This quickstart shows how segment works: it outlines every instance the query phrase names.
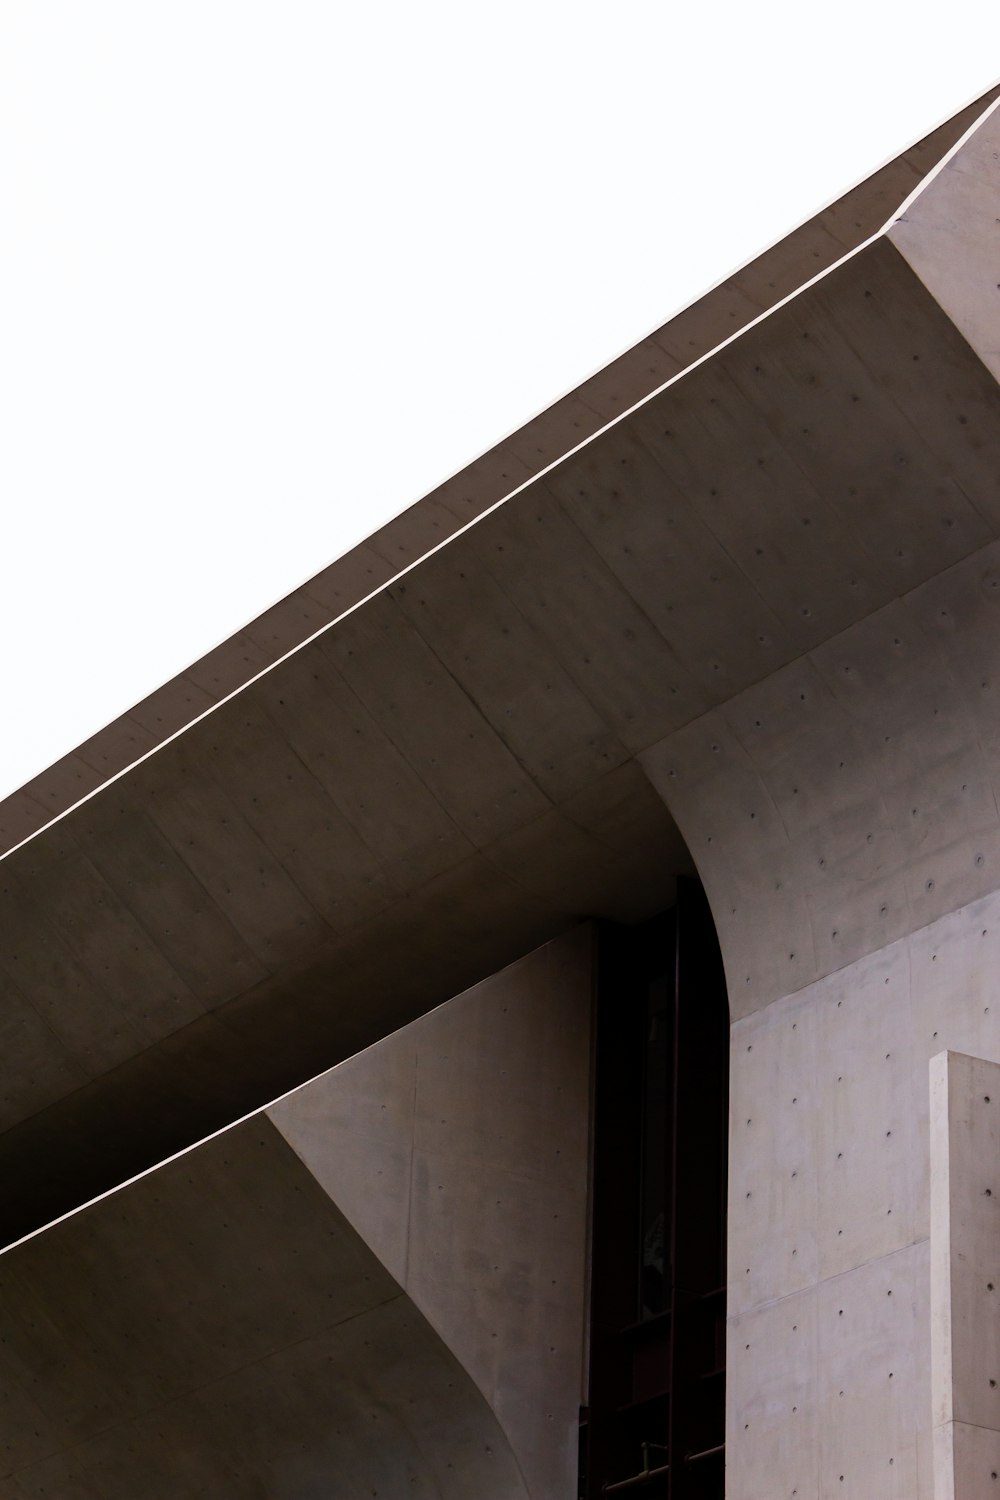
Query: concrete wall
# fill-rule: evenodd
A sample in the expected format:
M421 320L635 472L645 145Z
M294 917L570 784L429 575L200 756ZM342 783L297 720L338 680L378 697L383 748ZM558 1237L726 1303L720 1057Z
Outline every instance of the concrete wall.
M5 859L0 887L0 980L6 1065L0 1084L0 1240L7 1243L333 1065L549 938L594 915L636 921L665 905L672 876L688 868L680 837L632 757L1000 535L995 411L981 393L985 372L893 242L885 239L779 310L775 304L876 229L958 128L955 122L735 277L281 605L0 808L0 850L13 844L154 745L157 753ZM368 602L220 706L218 699L360 599ZM655 389L647 404L536 479L548 461ZM688 364L769 308L768 317L694 369ZM484 510L522 481L527 487L487 517ZM403 579L386 580L450 536Z
M939 586L956 604L947 614L952 675L937 650L920 650L906 615L943 618L918 597L868 625L850 655L829 651L826 663L851 665L868 689L857 694L858 714L836 724L837 679L808 661L704 725L700 757L688 737L684 747L698 795L685 803L701 836L696 854L711 888L737 1017L733 1030L730 1199L729 1490L730 1500L771 1500L772 1495L931 1498L928 1061L944 1047L1000 1061L1000 892L996 892L997 792L992 673L962 692L997 642L988 592L967 585L991 577L991 562L981 557ZM683 763L665 749L648 762L665 787L675 788ZM790 728L802 688L814 706L799 735ZM812 979L774 999L783 971ZM890 667L904 639L910 649L905 677ZM823 772L846 783L840 798L822 784ZM920 917L937 901L947 909L924 924ZM853 961L838 965L838 944Z
M286 1098L267 1114L470 1375L501 1422L533 1500L575 1500L579 1409L583 1395L592 1007L592 932L583 927L547 945Z
M56 1201L61 1208L363 1046L585 914L639 916L661 904L667 850L685 859L668 807L706 881L726 959L734 1024L729 1469L732 1496L930 1497L931 1449L927 1059L944 1047L1000 1061L994 980L1000 907L1000 399L995 380L1000 308L992 266L1000 155L995 115L891 232L427 561L417 571L4 864L0 967L7 1000L1 1150L8 1224L25 1228ZM473 1025L467 1036L380 1054L332 1125L345 1141L364 1118L364 1153L346 1166L315 1145L317 1119L286 1109L282 1126L365 1220L366 1232L457 1341L469 1316L478 1321L465 1358L499 1408L503 1381L483 1349L508 1339L518 1368L531 1330L517 1275L492 1313L489 1265L475 1264L459 1212L435 1216L436 1193L483 1182L485 1157L440 1143L441 1121L457 1118L536 1216L545 1198L541 1166L524 1169L529 1142L496 1140L443 1058L487 1055ZM96 1437L64 1416L76 1391L115 1375L115 1341L47 1399L45 1460ZM431 1081L383 1139L372 1114L425 1058ZM381 1159L407 1206L364 1200L369 1162ZM499 1117L531 1105L480 1075ZM429 1253L430 1224L451 1234L443 1263ZM504 1409L512 1433L534 1413ZM499 1247L508 1226L484 1216Z
M638 920L661 908L688 852L637 761L666 742L680 780L668 790L718 910L737 907L736 1011L766 1003L992 887L991 845L913 885L962 821L991 831L989 789L972 742L975 693L967 641L948 659L969 608L988 609L1000 540L1000 397L994 380L896 246L884 237L668 388L63 821L4 860L0 897L0 981L11 998L6 1089L0 1089L0 1234L13 1238L331 1066L586 917ZM757 876L770 862L794 882L799 910L793 944L772 942L768 890ZM901 690L916 660L923 675L912 704ZM921 692L936 694L937 720L921 718ZM842 921L826 923L825 908L844 894Z
M771 1500L778 1495L923 1500L954 1493L935 1484L932 1450L928 1064L944 1048L1000 1061L1000 682L1000 547L988 541L666 739L640 757L685 834L712 901L727 967L733 1015L731 1128L728 1485L729 1500ZM1000 312L995 262L995 203L1000 184L1000 118L995 114L910 210L892 237L993 369ZM859 430L856 451L831 452L823 494L833 496L849 481L867 486L872 516L880 514L880 469ZM826 585L815 596L832 614L853 583L833 542ZM911 509L892 510L901 563L928 540ZM947 377L942 386L956 434L977 416ZM980 1434L976 1476L960 1494L985 1497L995 1469L980 1462L993 1440ZM809 407L774 418L812 441ZM941 477L956 477L962 462L960 437ZM895 328L904 348L913 328L900 305ZM941 537L950 529L946 488L939 487ZM837 393L814 380L814 411ZM869 373L877 376L881 353L869 347ZM920 397L908 403L909 420L920 419ZM915 366L926 353L913 341Z
M931 1063L931 1290L932 1408L936 1500L980 1500L1000 1486L1000 1323L996 1303L1000 1281L1000 1064L945 1051Z
M528 1500L515 1459L490 1409L460 1366L268 1121L258 1116L0 1257L0 1490L11 1500L286 1500L358 1500L361 1496L389 1500Z
M15 1500L209 1500L359 1500L360 1495L400 1500L572 1500L576 1493L578 1412L583 1382L591 1065L592 931L586 926L543 948L269 1109L0 1256L0 1487Z

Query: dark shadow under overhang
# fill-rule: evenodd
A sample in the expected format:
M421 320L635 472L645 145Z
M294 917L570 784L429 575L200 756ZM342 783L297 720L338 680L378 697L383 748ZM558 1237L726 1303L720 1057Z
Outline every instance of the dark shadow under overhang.
M684 725L1000 535L1000 393L991 377L890 243L879 240L659 395L3 862L0 969L4 981L3 1238L10 1241L323 1070L586 916L639 920L665 904L673 877L692 868L684 843L635 758Z

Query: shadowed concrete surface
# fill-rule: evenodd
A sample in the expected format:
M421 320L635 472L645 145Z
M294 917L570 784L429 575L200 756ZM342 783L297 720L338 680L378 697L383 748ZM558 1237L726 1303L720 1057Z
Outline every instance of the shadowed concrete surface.
M578 1411L583 1396L593 939L585 927L538 951L252 1118L0 1256L0 1468L11 1496L71 1500L155 1497L431 1497L437 1500L574 1500L576 1483Z
M774 1495L931 1500L928 1059L945 1049L1000 1063L996 980L999 925L1000 394L995 377L1000 299L991 267L1000 179L1000 124L995 113L884 234L51 830L7 859L0 874L0 966L5 988L2 1165L8 1235L28 1227L369 1044L587 916L636 921L667 903L674 875L694 862L710 897L726 962L733 1026L729 1239L729 1500L771 1500ZM312 1126L292 1108L284 1121L307 1159ZM978 1476L949 1500L982 1500Z
M496 1414L517 1459L529 1493L540 1500L576 1500L579 1410L584 1401L584 1337L588 1212L593 934L581 927L490 978L269 1108L269 1117L469 1373Z
M657 748L645 762L672 801L711 894L727 959L733 1006L745 1012L733 1028L729 1232L728 1496L750 1500L777 1493L981 1500L995 1484L990 1457L999 1388L966 1344L963 1391L978 1369L976 1435L959 1430L945 1470L934 1468L931 1392L931 1329L941 1309L931 1304L928 1062L944 1049L999 1063L996 668L1000 653L996 542L988 540L872 613ZM984 361L997 346L998 297L975 247L990 243L1000 178L1000 124L995 113L893 230L931 293L963 312ZM984 519L993 512L999 469L978 497L961 476L975 419L961 382L946 365L928 377L909 408L924 437L934 439L927 399L946 403L954 424L946 468ZM904 505L895 516L899 562L905 562L921 532ZM981 1179L965 1210L956 1205L956 1248L981 1215L973 1206L993 1184ZM970 447L986 453L999 431L994 413ZM957 189L967 195L959 227L951 211ZM926 364L928 352L911 342L911 364ZM901 307L894 326L905 336L913 329ZM866 356L877 371L879 352L866 342ZM974 247L965 264L957 240ZM979 1358L993 1345L977 1335Z
M0 804L0 848L9 849L196 717L408 566L615 417L882 228L891 215L996 95L995 89L954 116L618 358L329 567Z
M993 807L960 683L976 653L963 644L951 677L939 608L967 597L962 570L989 574L1000 525L1000 396L992 376L892 243L883 237L803 293L81 808L3 862L0 964L8 996L1 1163L9 1239L354 1052L586 916L638 920L663 906L689 857L670 815L681 825L719 918L737 1017L993 887L986 844L967 868L938 863L962 816L995 830ZM874 759L855 750L892 706L900 652L921 652L929 631L942 679L935 723L924 725L925 680ZM787 841L802 854L787 899L758 875L770 859L788 867ZM753 805L756 745L782 765L760 806ZM773 942L774 899L800 913L795 942ZM824 908L849 890L852 899L834 924ZM923 599L934 623L914 626Z
M468 1376L271 1125L258 1116L1 1257L0 1446L4 1494L23 1500L197 1500L301 1500L305 1496L431 1500L526 1500L527 1493L502 1430Z
M7 1241L128 1177L364 1047L588 915L639 918L670 900L675 870L691 868L686 851L661 803L636 767L622 766L476 855L451 819L398 760L404 785L396 802L375 742L357 753L311 674L282 706L312 712L322 746L359 757L350 779L387 848L382 863L371 858L300 760L294 782L305 798L280 834L288 866L280 865L255 833L256 807L266 822L288 808L273 776L291 751L273 722L264 741L270 758L213 783L198 758L200 743L168 748L154 769L167 779L91 805L7 861L0 872L0 966L7 992L6 1132L0 1139L6 1193L0 1215ZM350 899L371 900L376 914L334 936L338 917L332 900L321 902L326 918L300 894L302 872L350 893L354 853L368 864L374 890L363 885ZM438 828L416 854L405 843L397 864L390 843L408 819ZM459 741L446 762L457 783L479 776L473 748ZM243 702L231 744L238 766L250 736ZM422 865L426 878L412 883L404 871L408 856ZM258 956L280 942L288 945L283 964ZM453 725L437 721L445 742Z

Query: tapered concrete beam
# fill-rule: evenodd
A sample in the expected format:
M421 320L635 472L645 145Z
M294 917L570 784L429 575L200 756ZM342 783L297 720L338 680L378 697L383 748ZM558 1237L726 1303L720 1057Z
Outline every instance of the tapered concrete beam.
M88 741L0 804L0 849L9 849L248 681L290 649L358 603L561 456L722 342L877 231L982 111L992 92L944 123L613 362L355 548Z
M965 141L955 151L889 230L889 237L995 376L1000 380L1000 272L998 268L997 179L1000 168L1000 113L995 102Z
M993 376L888 237L880 237L635 411L2 864L0 971L8 1000L0 1144L7 1236L36 1225L373 1042L479 978L588 916L638 920L669 901L673 875L697 863L717 915L735 1015L747 1015L994 889L1000 856L991 678L1000 540L1000 391Z

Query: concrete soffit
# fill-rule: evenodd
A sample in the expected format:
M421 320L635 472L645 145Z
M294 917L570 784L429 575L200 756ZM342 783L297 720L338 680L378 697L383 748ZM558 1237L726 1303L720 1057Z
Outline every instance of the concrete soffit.
M960 142L975 132L1000 96L1000 83L676 315L658 329L328 567L0 803L0 858L153 752L304 643L388 585L489 510L520 491L608 425L694 366L877 234L887 232L906 257L917 234L903 227L914 219L908 210L943 169L968 170L975 158L970 152L959 169L952 160ZM955 318L964 333L969 319Z
M0 963L6 1006L0 1115L1 1239L14 1239L275 1098L590 916L635 922L669 900L672 877L698 867L720 926L734 1016L746 1015L996 887L1000 836L983 646L1000 570L1000 393L990 365L1000 344L986 315L981 209L998 181L994 113L888 230L885 220L983 112L982 100L742 271L4 804Z

